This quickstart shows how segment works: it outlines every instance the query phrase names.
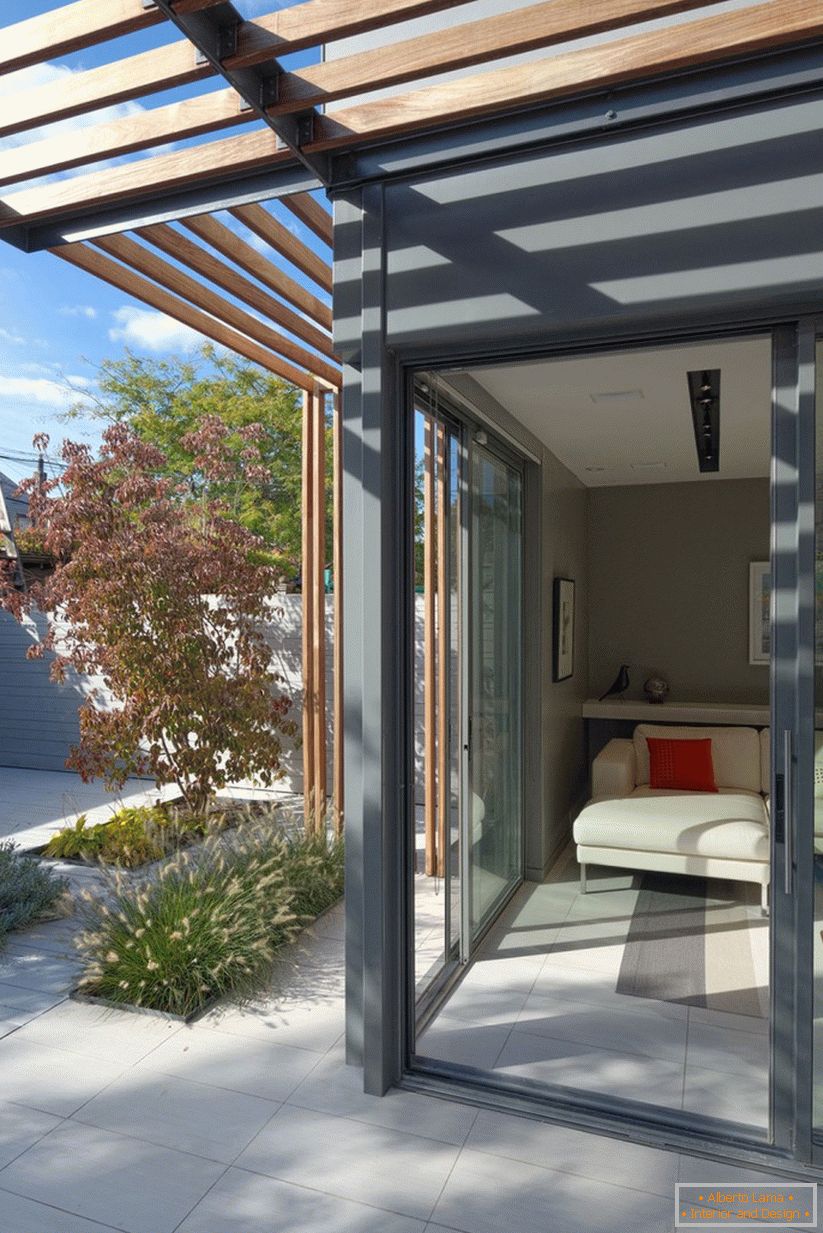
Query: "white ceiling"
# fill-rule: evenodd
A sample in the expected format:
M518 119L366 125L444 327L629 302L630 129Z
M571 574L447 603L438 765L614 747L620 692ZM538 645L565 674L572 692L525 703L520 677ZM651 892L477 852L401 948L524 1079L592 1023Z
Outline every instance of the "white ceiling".
M760 477L769 476L771 421L771 345L769 337L621 352L579 358L523 363L502 367L470 370L470 375L550 449L563 464L589 487ZM720 472L699 473L686 373L701 369L721 369L720 428Z

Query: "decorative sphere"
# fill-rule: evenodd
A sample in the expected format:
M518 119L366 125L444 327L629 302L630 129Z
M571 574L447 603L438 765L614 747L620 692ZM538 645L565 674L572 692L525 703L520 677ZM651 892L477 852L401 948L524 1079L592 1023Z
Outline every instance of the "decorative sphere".
M650 703L663 703L669 691L669 685L664 679L657 677L649 677L644 684L644 688L647 698Z

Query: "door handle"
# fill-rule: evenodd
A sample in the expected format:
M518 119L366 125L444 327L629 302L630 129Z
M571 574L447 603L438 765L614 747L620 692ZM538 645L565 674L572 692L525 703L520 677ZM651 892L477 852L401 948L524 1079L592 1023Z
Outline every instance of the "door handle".
M793 805L794 788L793 777L794 772L793 759L793 731L788 729L783 732L784 744L784 786L782 803L784 816L784 892L788 896L793 894L794 869L794 828Z

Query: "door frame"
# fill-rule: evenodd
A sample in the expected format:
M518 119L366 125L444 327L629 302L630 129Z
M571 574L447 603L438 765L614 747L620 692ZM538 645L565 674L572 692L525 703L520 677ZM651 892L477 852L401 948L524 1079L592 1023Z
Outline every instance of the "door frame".
M419 1062L410 1051L413 1034L405 1041L406 1068L399 1086L550 1121L564 1122L605 1135L772 1168L777 1165L788 1175L816 1177L823 1162L823 1144L812 1144L810 1069L802 1073L803 1059L811 1057L812 991L813 868L810 860L796 861L796 853L813 851L812 783L814 690L814 458L815 338L823 333L823 318L787 314L776 317L650 334L599 338L513 355L509 347L498 354L484 350L482 365L545 357L559 358L766 334L772 337L774 376L772 407L772 566L779 581L772 594L774 634L771 675L772 797L780 774L785 774L782 730L792 732L793 813L787 829L793 844L792 893L786 893L786 842L772 838L771 1005L771 1063L770 1067L771 1143L718 1128L702 1117L672 1109L663 1116L654 1109L604 1096L594 1102L546 1084L537 1096L529 1083L494 1078L459 1064ZM461 354L404 364L406 374L471 367L482 362ZM797 619L785 623L787 610Z

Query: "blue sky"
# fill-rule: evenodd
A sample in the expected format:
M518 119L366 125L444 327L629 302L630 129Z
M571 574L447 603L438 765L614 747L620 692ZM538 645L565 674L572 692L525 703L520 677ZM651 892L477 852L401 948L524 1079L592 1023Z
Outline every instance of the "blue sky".
M27 468L2 458L3 453L29 451L34 433L49 432L54 453L63 437L94 439L98 430L91 420L74 420L68 425L60 419L70 405L87 392L93 394L99 364L103 359L121 356L127 346L138 354L155 355L190 351L202 341L185 328L47 253L23 254L6 243L0 243L0 470L20 479ZM180 37L165 23L143 33L63 57L59 61L0 78L0 95L32 88L73 73L154 47ZM60 8L58 0L3 0L2 25ZM124 115L146 105L154 105L226 85L214 80L108 110L107 115ZM273 0L236 0L236 6L247 19L290 5ZM47 135L43 131L0 142L0 149ZM272 205L272 212L297 231L294 219L282 206ZM323 247L300 227L300 237L321 252ZM61 123L67 130L84 122L83 117ZM285 265L290 275L305 283L299 272ZM1 196L11 196L15 186L0 190ZM218 216L229 225L237 227L228 216ZM299 60L316 58L310 53Z

